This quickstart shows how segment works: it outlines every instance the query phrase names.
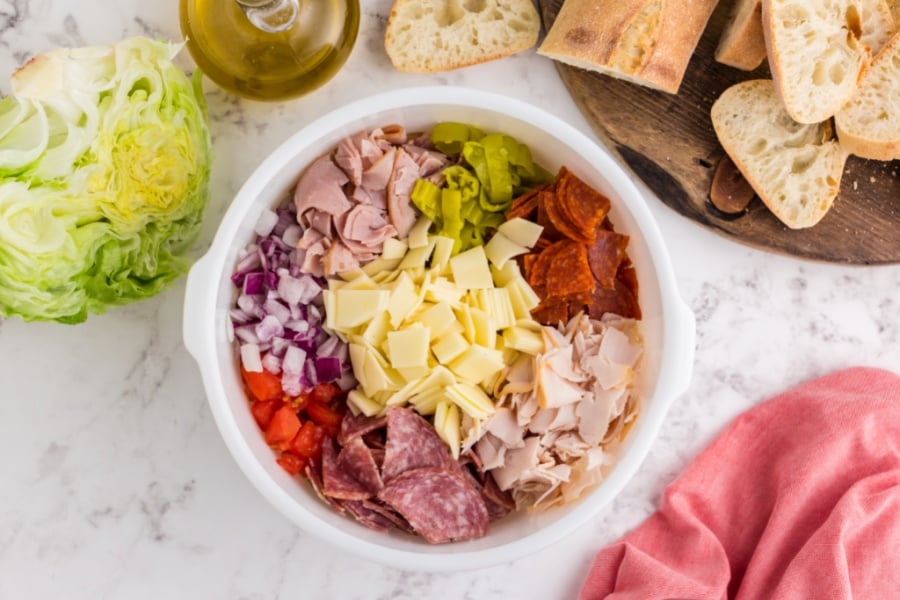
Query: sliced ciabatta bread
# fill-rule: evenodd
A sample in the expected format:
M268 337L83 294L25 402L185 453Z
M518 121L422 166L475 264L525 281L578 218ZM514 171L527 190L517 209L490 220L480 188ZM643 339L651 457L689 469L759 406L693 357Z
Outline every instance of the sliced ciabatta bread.
M860 15L860 39L870 52L870 56L876 56L897 31L897 24L892 14L890 3L886 0L864 0L859 3Z
M671 93L677 93L691 57L718 0L565 0L557 17L539 48L538 53L563 63L598 72Z
M862 33L861 17L864 12L861 5L874 0L762 0L762 24L773 80L790 116L798 122L811 124L821 122L833 116L854 94L859 76L870 58L870 51L860 40Z
M766 50L761 19L761 0L736 0L729 18L721 34L714 58L719 62L740 69L750 71L760 66L766 57Z
M900 34L896 34L875 58L863 75L855 95L834 117L839 142L848 152L864 158L883 160L900 159Z
M780 221L792 229L806 228L816 224L828 211L838 193L847 154L833 137L829 123L803 124L795 122L786 111L771 80L749 80L737 84L723 92L712 107L711 117L718 139L732 160L766 205Z
M385 36L385 48L395 68L401 71L430 73L450 70L481 63L511 55L536 45L540 26L540 19L531 0L481 0L473 1L447 0L396 0L389 15Z

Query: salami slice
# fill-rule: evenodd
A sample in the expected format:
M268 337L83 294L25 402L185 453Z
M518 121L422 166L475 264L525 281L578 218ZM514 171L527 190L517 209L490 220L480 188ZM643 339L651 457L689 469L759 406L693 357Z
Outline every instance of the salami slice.
M338 455L334 442L331 438L327 437L323 440L322 457L322 470L323 490L326 496L342 500L362 500L370 498L373 494L344 469L339 466Z
M406 519L414 529L430 543L435 544L479 538L487 533L489 517L485 504L479 492L458 472L454 473L442 468L426 467L405 471L389 482L379 496L386 504L392 507Z
M359 436L355 436L342 448L337 458L337 467L343 472L349 475L354 479L372 496L376 495L384 486L375 460L372 453Z
M392 522L398 528L408 533L414 534L415 532L410 524L398 513L390 507L386 505L379 500L366 500L362 502L363 506L372 511L380 514L386 519Z
M353 415L349 410L344 416L341 422L337 440L341 446L346 446L352 437L362 436L370 432L383 428L386 424L386 416L372 417L368 417L364 415Z
M379 512L371 509L365 501L345 500L340 503L359 523L368 528L381 532L385 532L389 530L394 526L394 522L387 518Z
M387 412L387 440L382 468L382 478L385 483L409 470L424 467L458 468L458 464L451 457L449 449L429 423L410 408L390 407Z
M345 509L334 499L326 495L324 491L324 486L321 474L314 461L310 461L305 470L308 480L316 495L325 503L331 507L340 514L345 514Z

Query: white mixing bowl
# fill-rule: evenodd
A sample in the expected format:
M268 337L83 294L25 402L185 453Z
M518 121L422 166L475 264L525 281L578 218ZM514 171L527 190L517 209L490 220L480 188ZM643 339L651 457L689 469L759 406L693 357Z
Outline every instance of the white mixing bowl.
M479 568L516 559L555 543L592 518L620 492L647 454L670 405L689 384L694 354L694 318L678 294L669 257L658 227L637 188L607 152L571 126L544 111L514 99L474 90L444 86L397 90L360 100L323 116L288 139L258 167L239 192L224 217L209 252L195 264L188 277L184 311L185 346L198 362L211 408L220 431L235 460L254 486L283 514L302 529L349 552L401 569L447 571ZM511 135L529 146L536 162L553 172L563 165L612 199L610 218L617 231L631 236L628 251L637 271L646 351L638 382L643 398L641 413L621 450L617 464L601 485L575 503L538 514L514 513L492 524L489 535L474 541L433 546L407 534L374 532L334 512L316 497L307 483L290 477L276 463L248 409L248 403L241 384L236 351L227 338L228 312L235 294L229 278L240 250L253 240L253 228L264 208L274 206L289 193L306 165L332 148L344 137L360 130L398 123L415 132L448 119Z

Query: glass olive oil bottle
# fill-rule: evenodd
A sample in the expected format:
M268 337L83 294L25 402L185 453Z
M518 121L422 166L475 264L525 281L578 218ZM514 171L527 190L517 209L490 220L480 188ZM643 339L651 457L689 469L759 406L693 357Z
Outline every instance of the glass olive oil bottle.
M190 53L202 71L222 88L239 95L258 100L279 100L298 96L314 90L334 76L349 56L357 36L359 25L359 0L180 0L180 22Z

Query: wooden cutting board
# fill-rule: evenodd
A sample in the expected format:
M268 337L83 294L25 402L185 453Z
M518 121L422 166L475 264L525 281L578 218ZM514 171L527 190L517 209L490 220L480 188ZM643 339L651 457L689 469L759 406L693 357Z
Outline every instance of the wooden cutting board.
M714 52L732 2L722 0L711 18L689 66L678 95L667 94L610 77L557 63L557 67L569 92L597 134L665 204L682 215L730 239L761 249L809 259L846 264L879 264L900 263L900 161L878 162L849 157L842 181L841 192L828 214L813 228L792 231L775 218L757 197L741 215L727 215L716 210L708 200L710 184L717 164L724 153L716 137L709 117L710 107L724 89L741 80L770 77L766 64L750 74L715 62ZM554 20L564 0L538 0L546 32Z

